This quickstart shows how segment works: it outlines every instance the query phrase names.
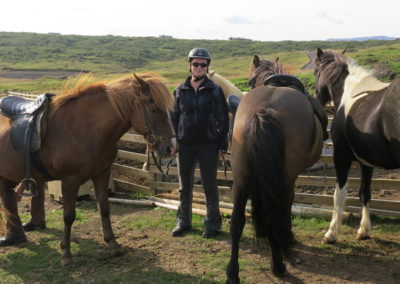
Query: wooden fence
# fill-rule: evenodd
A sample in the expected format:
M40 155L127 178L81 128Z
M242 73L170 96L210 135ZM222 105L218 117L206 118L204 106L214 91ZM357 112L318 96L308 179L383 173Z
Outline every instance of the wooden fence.
M148 160L147 155L143 153L119 150L118 155L118 160L113 166L113 173L114 177L112 183L117 190L140 192L157 196L168 196L173 199L171 193L176 193L179 187L177 176L178 172L176 165L169 167L168 172L168 181L164 181L160 179L160 170L151 162L147 171L140 166ZM326 209L331 209L333 205L333 196L325 194L314 194L295 192L295 203L313 208L316 207ZM310 170L299 176L296 182L296 186L308 186L328 188L334 188L336 181L335 176L313 175L314 170ZM373 199L370 204L371 213L375 215L400 217L400 201L383 200ZM227 184L219 186L220 198L222 202L231 202L232 191L229 185L232 180L232 171L225 171L221 166L216 174L220 184ZM373 178L371 188L373 190L400 190L400 179ZM358 197L347 197L346 202L346 211L351 212L360 212L360 202ZM144 145L145 141L142 136L134 134L125 134L120 141L135 143L137 145ZM333 158L331 154L323 154L317 164L321 167L333 167ZM351 177L348 182L350 188L359 189L360 178ZM127 160L135 161L139 166L129 166L118 161L125 161ZM201 193L202 189L201 185L195 184L194 191ZM199 169L195 169L195 177L200 179L200 174ZM142 181L140 184L134 181L136 180ZM225 160L229 160L229 155L227 155ZM166 166L163 166L163 171L166 171ZM358 166L355 162L352 167ZM125 178L117 178L122 175Z
M124 163L117 162L113 164L113 177L110 181L110 186L115 190L120 190L132 192L139 192L156 196L161 196L176 199L177 197L176 193L179 187L177 175L178 171L176 166L169 167L166 181L161 180L159 171L150 158L150 163L147 170L142 169L142 165L148 161L148 156L141 152L137 152L118 150L118 160L128 160L139 166L129 166ZM323 210L328 209L327 214L330 214L329 210L333 205L333 196L325 194L314 194L295 192L295 204L301 204L302 208L300 211L304 211L305 205L310 209L317 207ZM334 188L336 181L335 176L317 175L313 175L314 170L311 169L298 177L296 181L296 186L307 186L329 188ZM383 200L373 199L370 204L371 212L376 215L400 217L400 201ZM230 186L232 179L232 172L220 168L216 174L220 184L226 184L218 186L221 202L232 202L232 191ZM373 190L400 190L400 179L373 178L371 188ZM333 159L330 148L332 142L326 142L321 158L316 165L320 167L333 167ZM121 139L122 142L134 143L134 145L139 145L143 149L146 142L142 136L134 134L125 134ZM350 212L360 212L360 202L358 198L352 197L346 197L346 210ZM0 94L0 98L6 95L17 95L31 100L35 99L37 95L23 93L9 92L6 94ZM355 189L359 188L360 178L349 177L348 181L349 187ZM194 184L194 191L199 194L203 192L201 184ZM195 177L200 179L200 173L198 169L195 170ZM61 190L55 190L58 194L53 194L59 198L61 195ZM354 163L351 167L358 167L358 163ZM226 160L229 160L230 156L226 154ZM166 171L166 166L163 166L163 170ZM175 193L174 197L170 193Z

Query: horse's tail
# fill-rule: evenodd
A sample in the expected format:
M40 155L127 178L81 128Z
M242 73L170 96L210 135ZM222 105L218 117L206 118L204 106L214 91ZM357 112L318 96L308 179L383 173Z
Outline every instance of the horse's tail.
M294 242L291 221L291 198L290 193L285 188L285 139L283 129L281 123L273 116L274 110L270 109L264 110L264 109L257 112L250 120L248 124L246 146L248 158L248 167L251 173L250 180L250 190L252 209L252 217L257 240L261 243L266 243L268 238L271 246L278 246L281 252L286 256L290 256L290 249Z

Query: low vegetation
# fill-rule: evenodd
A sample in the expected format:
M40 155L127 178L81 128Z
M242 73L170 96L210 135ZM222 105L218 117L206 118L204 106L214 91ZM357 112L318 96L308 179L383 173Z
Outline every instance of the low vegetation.
M56 90L62 86L65 78L51 76L51 70L62 70L80 72L91 72L99 79L111 79L128 73L154 71L164 76L172 89L189 74L186 59L188 51L195 46L203 46L211 51L213 58L211 68L238 85L243 91L247 90L246 82L249 74L249 67L254 54L258 54L262 58L274 59L279 56L281 63L288 67L294 75L299 76L312 93L314 79L312 70L300 70L309 60L305 52L314 51L318 48L341 50L347 48L347 55L354 58L362 65L371 68L378 62L386 62L395 75L400 73L400 44L396 41L367 41L359 42L337 41L333 42L325 41L291 41L271 42L249 41L209 40L188 40L169 38L141 37L63 35L26 33L14 33L0 32L0 92L15 90L37 93ZM16 69L41 70L48 70L50 75L37 79L15 78L6 79L7 72Z

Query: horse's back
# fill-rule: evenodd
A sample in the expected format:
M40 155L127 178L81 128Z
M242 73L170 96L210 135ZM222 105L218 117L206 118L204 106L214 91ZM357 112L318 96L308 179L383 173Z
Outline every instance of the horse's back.
M286 161L291 163L294 172L300 171L312 165L319 158L322 147L322 128L314 114L313 108L305 95L294 89L282 87L261 86L252 90L242 99L237 112L234 133L234 140L241 141L246 141L246 125L251 117L257 114L256 113L262 109L271 109L270 115L274 117L279 122L282 127L285 138L285 145Z

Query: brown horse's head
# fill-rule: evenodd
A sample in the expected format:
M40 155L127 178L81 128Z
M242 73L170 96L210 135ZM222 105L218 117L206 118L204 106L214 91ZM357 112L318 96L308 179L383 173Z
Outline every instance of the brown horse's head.
M315 84L315 89L316 97L324 107L329 101L333 101L336 110L339 106L344 89L344 84L345 80L349 73L348 66L348 59L344 55L345 50L341 53L333 51L323 51L318 48L317 52L317 56L315 60L315 67L314 74L316 79Z
M284 73L283 66L277 61L279 61L279 57L278 56L274 62L269 60L265 59L260 60L258 56L254 54L253 62L250 68L250 79L248 80L248 84L252 90L255 87L264 85L265 80L270 76L274 74Z
M172 94L164 83L161 77L152 73L147 73L140 76L135 74L124 79L106 84L106 89L110 96L111 101L118 111L121 117L125 121L130 121L131 127L138 133L144 136L147 140L150 147L158 152L160 157L165 157L169 155L172 147L176 146L174 130L170 121L169 115L169 111L172 107L174 102Z

